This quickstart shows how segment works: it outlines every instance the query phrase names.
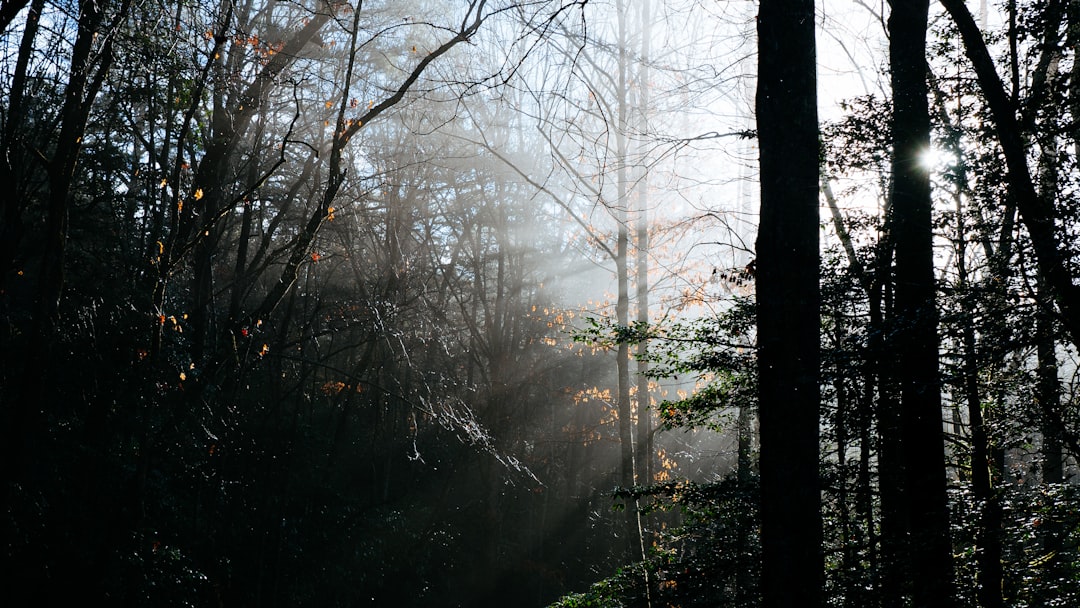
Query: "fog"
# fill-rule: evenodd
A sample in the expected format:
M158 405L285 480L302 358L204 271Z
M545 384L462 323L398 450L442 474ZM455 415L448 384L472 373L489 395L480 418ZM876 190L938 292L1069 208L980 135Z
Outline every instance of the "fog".
M737 537L728 588L749 589L753 507L746 506L756 467L753 296L758 190L754 107L757 3L680 0L470 0L167 2L29 0L0 6L2 222L0 226L0 396L4 417L6 571L14 586L49 605L92 597L116 605L396 606L547 606L647 559L666 565L695 552L693 533ZM880 238L888 183L883 133L888 85L886 24L869 3L824 2L818 16L819 109L823 126L822 278L836 312L829 348L868 338L867 312L840 241L865 260ZM831 362L824 421L826 473L858 454L868 497L872 465L870 421L857 441L834 430L846 363ZM939 209L944 215L974 195L948 192L956 164L934 164ZM938 264L943 285L955 266L950 216L937 227ZM875 509L867 497L866 534L875 539ZM1011 373L1031 365L1032 353L1016 355ZM704 495L729 507L696 511ZM1004 23L983 7L984 27ZM1029 452L1014 457L1031 471Z

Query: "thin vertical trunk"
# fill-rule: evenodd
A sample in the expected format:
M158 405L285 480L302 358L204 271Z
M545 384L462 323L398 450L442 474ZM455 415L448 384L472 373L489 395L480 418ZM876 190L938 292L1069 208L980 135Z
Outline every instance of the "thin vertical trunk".
M756 265L760 438L762 573L763 607L821 606L823 565L819 465L819 363L820 359L818 193L819 176L814 1L762 0L757 21L759 70L756 99L758 138L760 149L761 206Z
M628 122L628 44L625 3L621 1L617 3L618 21L618 60L616 90L617 102L615 136L616 141L617 191L614 212L617 228L616 254L615 258L617 281L616 324L621 328L629 327L629 289L628 254L629 247L627 151L626 137ZM617 396L621 462L620 466L621 484L626 488L632 488L635 482L633 432L633 405L630 393L630 347L627 341L620 341L617 350ZM636 504L628 504L626 511L625 532L627 549L630 556L639 555L639 545Z
M27 73L40 23L40 17L44 7L44 0L33 0L26 17L14 70L11 76L4 130L0 137L0 182L13 191L0 198L0 288L4 287L5 282L12 268L23 234L22 217L24 201L19 189L17 176L24 170L24 163L20 159L24 155L18 150L19 130L23 122L23 103L26 92Z
M906 605L905 599L911 592L911 577L909 572L908 541L910 522L905 477L905 468L896 380L886 360L887 355L884 339L875 339L870 354L874 370L871 375L876 379L876 415L878 423L878 489L881 497L880 570L879 577L880 595L883 608L900 608ZM883 321L875 325L882 331L885 326Z
M1058 376L1058 366L1052 316L1046 310L1040 310L1036 322L1037 378L1036 398L1044 412L1042 427L1041 469L1043 485L1060 484L1064 481L1064 460L1062 434L1059 419L1055 416L1046 416L1045 412L1057 412L1060 404L1060 382ZM1057 554L1062 550L1062 527L1058 522L1048 518L1039 529L1040 541L1045 555L1052 556L1047 565L1049 580L1055 580L1061 576L1061 560Z
M635 463L637 484L647 485L653 483L653 435L649 383L648 341L642 338L637 347L636 387L637 434ZM637 203L635 223L636 279L637 323L644 328L649 324L649 208L649 179L648 164L643 162L640 175L636 181ZM641 135L647 134L649 109L649 82L650 0L641 0L641 54L637 82L638 93L637 102L638 122ZM651 542L651 537L646 533L647 525L639 520L643 555Z
M64 273L68 228L68 217L72 185L83 142L83 136L92 106L112 63L112 46L115 36L104 36L105 41L97 51L94 46L102 32L109 3L104 1L84 0L80 5L76 39L72 51L69 81L66 86L55 150L48 167L48 193L44 237L45 244L39 281L37 319L42 328L49 328L56 321L65 280ZM130 5L130 0L124 0L117 15L125 15Z
M240 231L238 237L236 258L234 264L229 306L227 327L234 330L234 325L239 322L244 297L249 283L246 273L249 257L249 251L254 219L253 201L256 197L256 191L240 202L242 206ZM258 167L256 163L252 163L250 168L249 183L256 183L258 179Z
M856 508L865 536L865 558L868 566L867 575L863 576L867 589L871 588L874 573L878 572L880 565L879 554L877 550L878 537L875 531L875 515L873 506L874 502L871 469L872 451L871 422L873 379L866 375L866 387L859 395L858 429L859 445L859 457L856 487Z
M753 431L752 426L752 409L744 405L738 408L737 421L737 466L736 473L739 492L748 495L752 490L752 481L753 475L751 455ZM738 526L736 532L736 554L740 560L756 559L752 555L751 534L754 523L751 513L747 511L737 514ZM750 567L737 568L735 575L735 606L749 606L753 589Z
M982 608L1000 608L1005 605L1002 593L1003 578L1001 533L1002 515L1001 505L993 489L991 472L993 467L986 422L983 415L981 398L978 383L979 364L973 317L969 314L964 316L961 329L963 394L967 406L971 433L971 477L974 496L980 507L980 515L976 541L976 559L978 568L977 585L977 597ZM970 289L966 264L966 239L959 193L957 199L958 232L956 240L958 287L966 295ZM967 301L964 308L969 311L974 310L975 302Z
M1080 0L1070 0L1066 11L1067 19L1066 45L1073 57L1072 65L1069 77L1069 91L1068 95L1070 112L1073 119L1071 124L1070 135L1073 145L1073 159L1080 159L1080 121L1076 117L1080 116L1080 59L1080 7Z
M165 303L174 264L178 262L189 236L182 228L185 224L182 220L180 191L181 173L184 163L184 148L190 135L198 106L197 101L210 81L211 71L218 61L226 40L223 35L218 35L195 84L192 104L187 108L181 121L174 125L170 108L159 163L163 165L169 161L168 147L173 147L171 174L165 179L172 185L172 189L161 188L161 207L155 218L155 229L161 239L154 244L151 255L155 260L157 275L152 295L152 328L150 350L150 361L157 361L162 348L165 316ZM230 9L223 14L218 27L223 28L230 22L232 14ZM170 92L178 85L174 79L170 79ZM193 205L188 204L187 218L191 216ZM180 10L178 6L175 20L179 24ZM175 143L172 142L171 132L176 128ZM168 230L163 229L167 216ZM196 311L194 317L199 318L200 312ZM207 162L208 166L217 163Z
M1058 365L1052 315L1041 311L1036 320L1037 374L1037 400L1044 411L1058 411L1060 404L1060 382L1058 376ZM1064 482L1064 459L1060 423L1057 417L1043 416L1042 474L1043 482L1047 484L1055 484Z
M861 524L865 527L869 582L881 585L882 591L876 596L897 605L904 595L902 583L895 577L880 581L876 580L881 560L876 547L878 540L873 503L872 477L870 467L872 456L872 424L875 399L880 398L885 416L883 424L889 425L889 415L896 418L890 383L886 378L886 366L882 364L884 348L884 330L882 308L883 293L882 287L887 281L892 258L891 242L885 229L880 236L873 274L867 271L858 256L828 179L822 179L821 188L829 208L834 228L848 259L849 267L865 294L869 308L868 332L871 336L864 363L864 388L859 395L857 412L853 413L857 421L860 452L856 486L856 506ZM899 444L892 445L883 439L884 446L878 456L883 512L883 553L894 558L888 563L899 563L894 549L900 545L889 536L892 531L905 528L898 525L899 494L895 490L900 484L884 481L898 478L903 469L891 465L899 460ZM842 377L838 375L836 387L838 403L838 420L844 420L849 399L841 400L844 391ZM846 600L858 602L858 596L849 595ZM887 574L897 572L896 568L885 568ZM843 442L838 439L843 463ZM838 422L838 436L843 436L842 430ZM898 532L894 538L902 538L904 533ZM898 431L888 435L898 438ZM842 318L837 315L838 328Z
M15 263L24 232L23 219L24 204L22 186L17 178L25 169L24 156L19 149L20 129L23 124L22 106L26 91L27 74L30 58L33 53L44 0L33 0L26 18L14 72L11 76L7 111L3 132L0 136L0 183L13 190L0 197L0 293L6 292L6 280L15 270ZM0 405L0 415L3 422L3 468L7 479L13 479L22 472L23 462L33 451L26 449L27 435L24 427L31 418L31 408L23 398L33 383L26 372L30 371L20 349L13 348L18 336L11 324L11 318L4 302L0 302L0 385L9 388L6 392L7 402Z
M926 38L929 0L894 3L889 19L891 76L894 104L893 125L892 198L895 246L895 318L894 349L899 361L898 372L901 400L900 422L910 528L908 552L913 601L915 608L950 607L954 605L953 568L948 515L941 399L938 371L938 352L936 291L933 262L930 174L920 166L919 158L930 146L930 125L926 65Z
M972 485L975 498L981 508L976 540L976 557L978 569L977 594L980 605L985 608L999 608L1003 606L1002 587L1003 579L1001 534L1002 508L993 488L991 471L994 467L978 389L974 331L968 319L963 330L964 356L964 391L968 409L972 435L971 467L972 471Z
M839 523L841 559L841 579L844 585L854 588L859 569L857 558L857 542L850 510L848 477L849 417L852 415L850 393L846 385L846 363L841 357L836 363L833 372L833 388L835 396L836 409L833 426L836 439L837 472L835 485L837 518ZM838 309L834 311L834 343L837 350L842 352L845 340L845 325L842 311ZM854 593L850 593L845 596L845 606L860 605L858 596Z
M1058 416L1047 416L1047 412L1059 412L1060 390L1056 349L1055 324L1051 298L1042 278L1037 277L1038 304L1036 309L1035 332L1037 368L1036 373L1036 399L1042 412L1042 475L1044 483L1061 483L1063 478L1062 430ZM1040 197L1048 201L1055 201L1060 187L1059 133L1052 131L1039 138L1038 184ZM1057 566L1062 561L1055 556L1061 547L1060 527L1051 520L1040 526L1039 536L1047 555L1054 556L1048 564L1052 580L1060 576ZM1044 83L1058 80L1061 52L1057 48L1045 50L1040 58L1040 67L1046 66L1037 72ZM1076 43L1077 24L1074 20L1080 17L1080 2L1069 0L1066 15L1069 20L1066 32L1066 45ZM1058 105L1049 100L1044 108L1030 108L1033 123L1037 109L1049 113L1067 110L1064 103ZM1044 36L1045 41L1055 40L1058 23L1052 25L1053 33ZM1080 109L1080 101L1070 97L1071 110ZM1074 55L1072 77L1080 75L1076 66L1080 63ZM1072 81L1070 93L1080 92L1076 83Z
M191 194L186 201L182 193L180 200L183 206L181 217L188 228L181 234L197 241L193 254L191 286L190 337L192 360L201 366L212 347L210 343L215 332L215 313L217 307L214 301L216 272L215 264L224 227L216 218L224 208L235 178L233 174L234 152L243 133L236 130L226 96L229 79L225 77L225 62L219 61L214 64L215 70L211 132L206 154L199 164ZM230 58L244 51L234 48Z

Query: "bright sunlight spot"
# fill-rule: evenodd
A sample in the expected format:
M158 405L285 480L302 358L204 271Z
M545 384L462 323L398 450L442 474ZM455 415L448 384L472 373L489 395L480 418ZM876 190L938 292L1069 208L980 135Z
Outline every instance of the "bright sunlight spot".
M931 147L922 152L919 159L919 165L928 171L940 169L953 166L957 160L955 154L950 151L931 146Z

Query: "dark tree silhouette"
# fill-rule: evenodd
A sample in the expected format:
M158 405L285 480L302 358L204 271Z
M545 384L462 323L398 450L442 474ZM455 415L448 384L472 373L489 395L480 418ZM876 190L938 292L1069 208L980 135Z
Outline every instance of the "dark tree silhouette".
M758 17L759 70L756 102L761 174L761 205L757 252L757 289L761 499L764 607L820 606L823 563L819 472L819 314L818 129L816 101L814 10L813 0L763 0Z
M930 175L920 164L920 159L930 146L930 130L926 65L926 38L929 0L895 3L889 19L891 76L894 99L892 177L892 205L895 245L895 294L894 349L899 361L898 378L901 394L901 427L910 528L908 551L908 574L911 578L914 606L953 606L953 571L949 531L938 359L937 313L935 303L936 290L933 263Z

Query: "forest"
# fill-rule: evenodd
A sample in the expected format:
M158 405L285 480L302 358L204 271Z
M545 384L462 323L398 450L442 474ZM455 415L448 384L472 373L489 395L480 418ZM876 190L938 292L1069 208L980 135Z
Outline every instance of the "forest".
M1000 608L1080 606L1080 0L856 0L0 0L0 436L3 498L0 526L6 605L524 607L579 608Z

